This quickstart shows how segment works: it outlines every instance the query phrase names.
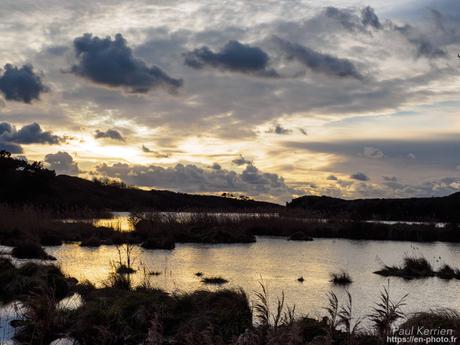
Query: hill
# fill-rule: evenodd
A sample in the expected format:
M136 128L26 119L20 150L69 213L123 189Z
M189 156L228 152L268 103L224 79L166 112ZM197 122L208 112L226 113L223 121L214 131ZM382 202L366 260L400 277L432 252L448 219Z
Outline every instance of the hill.
M202 210L231 212L246 211L282 211L284 207L271 203L215 196L187 194L158 190L147 191L129 187L121 183L101 180L91 181L77 177L64 175L56 175L54 171L46 169L38 162L29 163L12 157L8 152L0 151L0 203L17 204L31 204L55 209L86 208L93 210L103 210L124 211L152 209L162 211ZM323 196L305 196L294 199L286 204L286 211L290 211L294 214L301 214L312 217L363 220L378 219L383 220L429 221L460 222L460 192L449 196L443 197L396 199L364 199L348 200Z
M128 187L123 184L97 180L91 181L77 177L62 175L56 176L54 171L46 169L38 162L30 163L13 158L8 152L0 151L0 202L12 204L30 204L57 209L75 208L106 209L117 211L125 211L145 209L153 209L163 211L188 210L216 210L232 211L277 209L281 207L275 204L250 200L243 200L225 197L177 193L169 191L154 190L148 191Z
M365 219L370 220L374 219L385 220L426 221L456 222L460 221L460 193L455 193L449 196L443 197L417 198L397 199L363 199L347 200L336 198L321 196L305 196L294 199L286 205L288 209L301 209L308 213L327 218Z

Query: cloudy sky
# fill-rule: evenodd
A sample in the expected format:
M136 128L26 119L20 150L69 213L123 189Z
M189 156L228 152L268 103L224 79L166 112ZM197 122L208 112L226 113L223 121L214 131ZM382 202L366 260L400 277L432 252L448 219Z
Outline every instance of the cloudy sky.
M446 195L460 190L460 119L459 115L460 59L460 4L458 0L331 0L327 1L299 0L231 1L209 0L184 1L168 0L85 0L73 1L47 0L3 0L0 16L0 148L31 160L39 160L59 173L84 177L107 176L136 186L208 194L231 192L282 203L296 196L308 194L354 198Z

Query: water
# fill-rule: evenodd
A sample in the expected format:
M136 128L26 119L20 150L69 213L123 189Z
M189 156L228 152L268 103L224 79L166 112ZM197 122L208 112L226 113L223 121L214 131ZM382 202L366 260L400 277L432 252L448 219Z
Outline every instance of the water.
M22 314L24 310L23 305L19 302L14 302L4 305L0 304L0 345L12 345L15 343L12 339L15 333L15 329L8 323L13 320L17 320L22 318Z
M131 212L111 212L111 217L105 218L98 218L90 220L95 226L106 227L112 228L121 231L131 231L135 229L131 220ZM391 225L400 224L414 225L433 224L438 228L443 228L448 224L439 222L435 223L408 221L397 221L375 220L369 220L368 223L378 223ZM237 218L246 217L250 217L273 216L273 214L241 213L213 213L223 217ZM176 217L180 219L188 219L186 218L193 214L189 212L159 212L159 215ZM65 222L81 222L81 219L66 219ZM326 222L327 218L320 220Z
M202 288L216 289L203 285L194 273L202 272L209 276L219 275L230 281L225 287L242 287L253 299L255 290L260 290L259 283L262 279L269 290L272 305L276 302L276 298L284 291L287 304L296 306L297 313L318 317L324 315L323 307L327 304L326 292L333 290L345 303L344 288L333 287L329 281L329 274L344 269L350 274L354 282L349 288L354 300L354 311L361 316L369 314L379 295L381 288L387 284L388 279L371 273L386 264L400 264L405 256L425 256L436 268L445 263L457 267L460 260L460 244L436 243L418 243L387 241L356 241L341 239L318 239L312 242L299 242L278 238L259 237L256 243L223 245L179 244L174 251L159 250L151 251L138 247L134 250L135 264L140 270L132 277L135 282L141 281L144 275L140 273L143 266L148 271L161 271L162 275L149 277L153 285L168 291L190 291ZM438 307L446 307L460 309L460 280L445 281L437 278L407 281L397 278L390 278L390 287L392 298L397 299L408 293L406 312L420 311ZM110 260L117 260L118 255L115 246L102 246L98 248L83 248L74 243L61 246L47 248L48 253L56 257L64 272L81 280L87 279L100 284L108 275L111 270ZM297 280L301 275L306 280L301 284Z
M0 304L0 345L11 345L18 344L13 339L16 332L16 329L10 325L10 321L23 319L23 314L25 313L26 309L21 302L15 301L4 305ZM58 303L57 307L64 310L73 310L78 308L82 303L82 299L80 295L75 293L75 294L63 299ZM69 338L62 338L51 343L51 345L73 345L75 344L73 340Z
M113 217L109 218L101 218L93 220L93 224L96 226L107 227L115 229L122 231L130 231L134 230L132 222L130 220L131 212L112 212Z

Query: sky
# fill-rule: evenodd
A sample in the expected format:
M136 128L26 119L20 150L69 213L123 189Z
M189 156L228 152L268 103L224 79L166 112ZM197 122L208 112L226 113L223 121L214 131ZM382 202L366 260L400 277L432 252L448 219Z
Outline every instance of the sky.
M229 193L280 203L302 195L325 195L349 199L353 198L443 196L460 190L460 119L459 115L460 59L460 2L456 0L332 0L319 2L311 0L222 1L218 0L132 0L71 1L49 0L2 0L0 14L0 147L23 159L42 161L45 166L57 172L86 178L109 177L142 188L164 189L190 193L213 194Z

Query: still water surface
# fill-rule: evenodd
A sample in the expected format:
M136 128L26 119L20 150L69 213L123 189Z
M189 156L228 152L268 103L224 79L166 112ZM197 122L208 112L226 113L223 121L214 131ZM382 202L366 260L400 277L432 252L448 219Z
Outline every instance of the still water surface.
M194 273L201 272L209 276L219 275L230 281L225 287L242 287L252 298L258 289L261 278L268 287L272 304L283 291L288 305L295 305L298 313L319 317L325 313L323 309L327 300L326 293L333 289L344 302L344 289L333 287L329 281L329 274L344 269L351 275L354 282L348 287L354 299L354 311L360 315L367 315L378 298L379 292L388 280L372 273L386 264L400 264L404 256L425 256L436 268L445 263L457 267L460 262L460 245L444 243L418 243L387 241L356 241L340 239L320 239L310 242L288 241L282 238L258 237L256 243L248 244L215 245L201 244L179 244L173 251L157 250L145 250L136 246L134 254L139 271L132 278L138 282L143 279L142 266L148 271L160 271L162 275L149 277L152 284L168 291L189 291L201 288L210 288L203 285ZM460 280L445 281L438 278L408 281L397 278L390 278L391 295L396 299L408 293L406 312L419 311L439 307L448 307L460 310ZM102 246L98 248L83 248L76 244L67 244L59 247L48 247L47 251L58 259L58 262L66 273L80 280L86 279L99 284L104 281L111 271L110 261L116 260L118 256L115 246ZM306 280L301 284L297 280L301 275Z

